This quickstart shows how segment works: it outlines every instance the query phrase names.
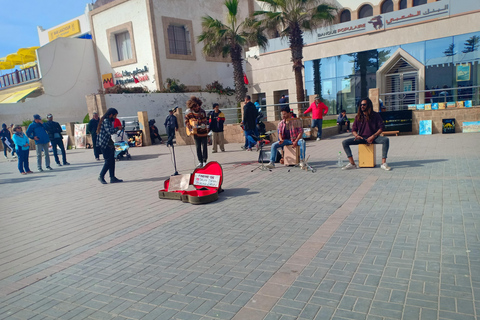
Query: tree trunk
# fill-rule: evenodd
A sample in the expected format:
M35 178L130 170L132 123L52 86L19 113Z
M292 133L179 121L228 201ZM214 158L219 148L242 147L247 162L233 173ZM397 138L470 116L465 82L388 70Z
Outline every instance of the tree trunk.
M243 101L247 93L247 88L245 87L244 76L242 61L243 61L242 56L242 48L238 45L236 45L231 47L231 58L234 71L235 96L237 102Z
M304 66L302 62L303 56L303 32L298 24L294 24L290 26L291 32L289 38L290 46L292 55L293 69L295 77L297 102L301 102L305 101L304 88L302 72ZM298 109L301 109L300 105Z

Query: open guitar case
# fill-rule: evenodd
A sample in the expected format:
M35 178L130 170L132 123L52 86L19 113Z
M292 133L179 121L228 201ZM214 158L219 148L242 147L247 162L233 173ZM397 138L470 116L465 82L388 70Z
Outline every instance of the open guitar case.
M158 192L160 199L180 200L187 203L196 204L203 204L212 202L218 200L218 193L223 191L221 188L223 181L223 171L221 165L217 162L213 161L208 163L202 168L196 168L190 176L189 185L193 186L196 190L169 190L170 179L164 180L164 188Z

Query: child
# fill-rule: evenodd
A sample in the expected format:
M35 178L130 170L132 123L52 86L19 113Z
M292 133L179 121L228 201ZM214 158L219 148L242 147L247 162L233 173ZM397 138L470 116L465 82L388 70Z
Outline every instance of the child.
M29 139L22 131L21 126L15 126L14 129L13 140L16 146L16 150L18 157L18 168L21 174L25 175L28 173L33 173L29 168L29 161L28 163L29 155Z

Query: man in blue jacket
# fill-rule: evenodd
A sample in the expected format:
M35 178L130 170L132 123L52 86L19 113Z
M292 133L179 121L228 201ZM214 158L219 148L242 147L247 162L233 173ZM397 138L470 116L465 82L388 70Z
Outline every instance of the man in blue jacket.
M39 172L43 172L42 165L42 150L45 155L45 161L46 169L53 170L50 166L50 161L48 149L50 140L48 135L45 129L40 115L36 114L33 116L35 121L31 123L28 128L26 134L29 138L35 140L36 147L37 161L37 167Z
M55 161L58 166L62 166L59 159L57 152L57 146L61 149L63 165L71 165L67 162L66 157L65 147L64 147L62 134L61 134L63 130L58 122L53 121L53 116L50 112L47 116L47 122L43 124L45 129L49 136L51 143L54 157Z

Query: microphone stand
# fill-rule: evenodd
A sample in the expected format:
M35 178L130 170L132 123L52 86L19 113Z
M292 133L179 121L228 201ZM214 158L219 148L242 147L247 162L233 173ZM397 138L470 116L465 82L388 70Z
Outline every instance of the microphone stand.
M179 174L177 170L176 164L176 160L174 148L173 142L171 145L173 153L174 163L174 167L175 171L173 175L172 176L180 175Z

